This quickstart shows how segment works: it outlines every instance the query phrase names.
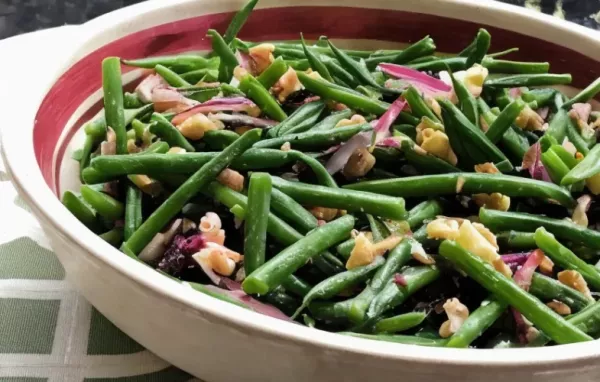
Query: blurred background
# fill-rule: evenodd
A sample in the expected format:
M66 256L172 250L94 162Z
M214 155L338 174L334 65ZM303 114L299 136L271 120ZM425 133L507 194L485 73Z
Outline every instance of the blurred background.
M79 24L113 10L142 1L140 0L0 0L0 39L37 30L68 24ZM600 29L600 0L501 0L505 2L531 8L593 28Z

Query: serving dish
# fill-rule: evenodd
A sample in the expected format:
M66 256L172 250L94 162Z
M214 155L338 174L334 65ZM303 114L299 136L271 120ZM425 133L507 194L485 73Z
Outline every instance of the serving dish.
M121 329L143 345L177 366L209 381L250 380L365 380L376 375L378 380L435 378L441 380L565 380L593 380L600 372L595 364L600 354L595 342L540 349L516 349L485 351L436 349L375 342L320 332L249 312L197 293L124 256L90 232L63 208L56 196L74 185L75 171L69 154L79 127L101 109L100 61L110 55L130 58L207 49L210 41L203 37L208 28L223 30L243 1L168 1L151 1L101 17L83 26L77 46L65 61L63 69L32 93L30 103L23 105L14 121L21 128L3 132L3 154L16 186L43 225L70 279L86 298ZM596 79L600 72L597 34L584 28L542 15L497 3L454 0L349 2L327 1L268 1L262 0L240 36L247 39L282 40L295 38L300 30L310 39L325 34L353 46L393 46L400 42L412 42L427 34L433 35L441 51L455 51L469 42L478 27L484 26L494 35L494 49L501 50L519 45L522 51L513 58L551 61L553 71L573 73L576 87ZM125 74L125 82L134 81L139 71Z

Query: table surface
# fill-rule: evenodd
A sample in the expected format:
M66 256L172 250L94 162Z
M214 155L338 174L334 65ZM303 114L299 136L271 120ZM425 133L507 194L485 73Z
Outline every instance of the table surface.
M51 249L39 225L10 182L5 169L0 160L0 208L2 212L0 220L0 382L59 381L165 381L174 382L195 380L189 375L169 365L129 338L99 313L66 282L64 271ZM58 24L80 22L123 5L137 2L133 0L62 1L56 0L0 0L0 38ZM33 69L22 66L24 62L36 62L27 59L27 55L54 57L60 56L61 43L76 27L57 28L0 41L0 57L20 56L21 60L0 60L0 82L5 90L20 85L16 83L21 77L15 74L20 70L26 72ZM563 0L560 14L594 28L598 28L598 21L589 15L600 11L600 0ZM529 6L551 13L557 9L553 1L527 1ZM10 96L0 89L0 105L7 106ZM51 72L50 62L44 68ZM522 4L520 0L506 1Z

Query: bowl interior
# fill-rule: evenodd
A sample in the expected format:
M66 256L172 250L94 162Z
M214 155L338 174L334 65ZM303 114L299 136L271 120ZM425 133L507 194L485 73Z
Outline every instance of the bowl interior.
M101 60L109 56L135 58L210 49L210 41L204 37L206 30L212 27L223 32L232 16L233 12L216 12L208 14L202 8L194 8L196 13L182 13L177 16L169 15L167 24L156 11L148 25L132 33L116 31L104 38L106 42L95 44L98 48L75 61L54 84L45 96L38 110L33 131L33 152L45 183L58 198L65 189L76 188L78 184L78 166L70 156L73 149L79 148L81 141L80 127L101 110ZM405 10L362 7L311 6L288 6L255 10L242 31L239 38L256 41L297 39L301 30L307 39L315 39L323 35L342 41L346 45L360 48L387 47L416 41L429 34L434 40L440 52L458 52L470 42L482 24L461 20L460 17L476 17L478 8L473 1L470 7L462 6L453 0L451 5L456 18L433 14L413 12ZM526 33L519 33L489 25L484 25L492 35L492 52L518 47L520 51L509 55L510 60L550 61L552 73L573 73L575 87L582 87L600 76L600 67L596 60L569 47L556 44ZM124 82L132 88L142 72L124 67ZM510 20L488 16L488 24L502 25ZM548 28L547 40L553 40L560 28ZM402 8L401 2L380 2L391 8ZM549 355L540 350L537 360L541 362ZM489 356L476 357L480 362L490 362ZM334 342L326 333L322 341ZM442 1L430 1L441 6ZM519 362L518 357L512 357L512 361ZM462 16L456 16L462 11L467 12ZM537 20L538 28L544 22ZM559 360L563 355L555 355Z

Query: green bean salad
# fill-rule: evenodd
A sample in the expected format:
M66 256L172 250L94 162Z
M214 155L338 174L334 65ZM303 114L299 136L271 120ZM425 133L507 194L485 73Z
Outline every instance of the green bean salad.
M590 341L600 336L600 264L599 208L595 196L600 193L600 145L596 145L600 116L589 103L600 90L600 78L570 99L555 86L571 83L571 74L551 74L548 62L515 62L505 58L518 48L494 53L490 33L481 28L471 43L455 55L438 54L433 38L426 37L401 50L345 50L324 36L309 44L300 33L299 41L277 42L243 41L236 37L258 0L251 0L237 13L226 31L207 30L212 52L135 59L107 58L102 63L104 113L84 125L85 141L74 157L80 162L81 191L63 193L63 203L84 225L128 256L197 291L253 311L317 329L374 340L429 346L464 348L530 347ZM123 91L121 66L147 69L133 93Z

